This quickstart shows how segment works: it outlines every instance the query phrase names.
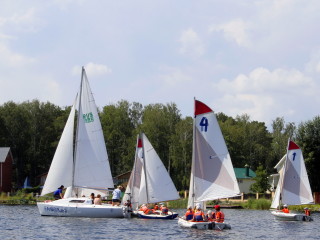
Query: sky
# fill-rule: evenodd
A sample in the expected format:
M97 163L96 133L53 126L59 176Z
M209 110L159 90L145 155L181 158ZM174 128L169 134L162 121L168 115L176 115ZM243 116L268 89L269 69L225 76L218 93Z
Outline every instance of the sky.
M248 113L251 120L265 122L268 127L278 117L283 117L286 122L302 123L319 116L320 102L320 0L201 0L197 1L175 0L123 0L117 1L103 0L0 0L0 104L12 101L19 103L36 99L63 107L72 105L80 84L81 66L84 66L98 107L116 103L123 99L132 102L139 102L144 105L158 103L175 103L183 116L193 116L194 98L205 103L216 112L221 112L233 117Z

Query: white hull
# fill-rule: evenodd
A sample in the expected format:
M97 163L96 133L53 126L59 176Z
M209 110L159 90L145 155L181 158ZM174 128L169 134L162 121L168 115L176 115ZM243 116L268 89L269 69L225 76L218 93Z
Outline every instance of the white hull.
M127 207L121 206L113 206L109 204L97 205L92 204L90 199L80 198L69 198L65 199L62 199L54 201L46 202L38 202L37 205L41 216L47 216L70 217L78 217L99 218L120 218L129 217L128 210L127 212Z
M279 211L272 211L271 213L275 218L275 219L279 220L290 221L312 221L312 218L303 214L287 213L286 213Z
M187 221L182 218L179 218L178 221L178 225L182 227L189 228L199 229L204 230L210 229L217 230L227 229L231 229L231 225L226 223L205 222L191 222Z

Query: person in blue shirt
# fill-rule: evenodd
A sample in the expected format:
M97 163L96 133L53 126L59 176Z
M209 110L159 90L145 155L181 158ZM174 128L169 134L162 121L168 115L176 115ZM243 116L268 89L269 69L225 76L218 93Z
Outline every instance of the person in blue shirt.
M119 206L121 201L120 198L121 200L121 191L122 187L120 186L118 186L112 193L113 197L112 195L112 206Z
M64 198L63 197L63 193L62 192L64 188L64 186L62 185L54 192L53 196L54 194L54 199L56 200Z

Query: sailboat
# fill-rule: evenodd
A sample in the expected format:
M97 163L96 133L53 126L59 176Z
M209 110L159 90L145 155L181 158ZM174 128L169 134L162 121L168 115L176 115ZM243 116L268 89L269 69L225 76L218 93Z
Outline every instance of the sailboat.
M42 191L41 196L54 192L60 185L64 185L67 189L63 199L52 201L38 202L37 205L41 216L87 217L106 218L121 218L127 216L127 208L123 206L113 206L109 204L97 205L92 204L92 200L84 196L84 192L96 192L94 191L106 192L114 187L105 143L96 105L91 91L86 73L84 68L82 68L81 82L79 95L76 99L72 107L54 156ZM77 126L74 135L74 125L76 114L76 106L78 106L77 111Z
M205 104L195 99L195 108L193 130L193 147L192 164L189 191L188 205L193 208L197 205L204 206L206 201L239 196L240 192L229 153L216 117L213 111ZM178 222L179 226L200 229L226 229L231 228L230 224L225 223L197 222L187 221L183 218L179 218Z
M174 185L170 176L157 153L144 133L137 136L137 141L134 166L122 201L123 206L128 200L131 202L133 209L137 209L142 204L150 204L179 199L179 196L176 188ZM150 214L146 214L142 211L134 211L138 217L148 219L173 219L177 217L177 213L169 211L168 214L163 215L160 211Z
M300 148L296 143L289 139L288 141L287 152L285 155L278 163L275 167L277 169L280 176L279 181L271 207L273 209L278 209L282 204L291 205L295 205L314 204L314 200L312 194L310 185L306 169L302 152ZM313 219L309 216L304 215L306 214L286 213L280 211L275 210L271 212L277 220L304 221L309 221Z

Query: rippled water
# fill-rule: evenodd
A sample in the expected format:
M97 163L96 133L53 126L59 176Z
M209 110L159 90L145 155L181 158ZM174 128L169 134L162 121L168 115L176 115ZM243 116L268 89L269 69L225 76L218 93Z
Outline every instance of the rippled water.
M116 239L118 240L125 239L228 239L297 239L301 240L308 239L320 239L319 226L320 228L320 213L313 213L314 222L287 222L274 220L269 211L224 209L223 210L226 216L226 221L231 224L232 229L223 231L207 230L185 229L178 226L177 220L146 220L133 218L131 219L100 219L78 218L41 217L36 206L6 206L2 205L0 208L0 240L33 239L57 239L61 240L78 239ZM178 210L179 214L185 210Z

